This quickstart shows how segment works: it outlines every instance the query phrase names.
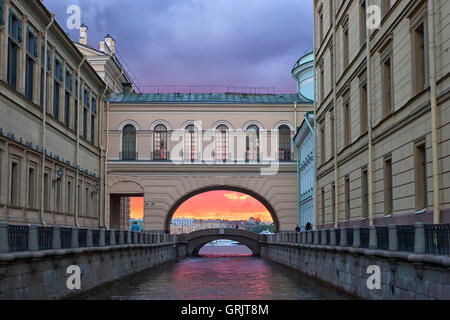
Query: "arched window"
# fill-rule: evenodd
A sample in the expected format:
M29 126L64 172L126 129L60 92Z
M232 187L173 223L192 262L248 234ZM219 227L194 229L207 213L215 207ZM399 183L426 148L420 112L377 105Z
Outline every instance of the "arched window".
M216 160L220 160L225 161L228 159L228 127L222 124L223 125L219 125L216 129L216 149L215 154Z
M291 159L291 132L290 128L286 125L282 125L278 128L279 132L279 160L282 161L290 161Z
M122 149L121 160L136 160L137 156L136 149L136 128L132 125L131 124L127 124L127 125L123 127L122 134Z
M198 159L198 143L197 130L195 126L191 124L186 127L185 132L185 160L187 160L194 161Z
M160 124L155 127L153 137L153 160L167 160L168 158L167 144L168 132L166 126Z
M246 137L246 160L249 161L259 161L259 127L255 125L251 125L247 128Z

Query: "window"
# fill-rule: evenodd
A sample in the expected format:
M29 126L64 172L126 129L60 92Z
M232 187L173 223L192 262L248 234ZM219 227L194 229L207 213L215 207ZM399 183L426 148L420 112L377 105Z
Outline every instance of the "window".
M368 188L369 190L368 179L368 173L367 168L363 168L361 172L361 186L362 206L362 217L363 219L368 217L369 201L369 193Z
M382 12L382 16L385 17L388 13L391 8L392 4L391 5L391 0L381 0L382 4L382 9L381 7Z
M364 46L366 43L366 35L367 27L366 16L367 12L366 7L366 0L361 0L360 5L360 42L361 46Z
M67 194L66 209L66 213L73 214L73 194L74 190L72 190L72 180L68 180L67 183Z
M4 1L0 1L0 25L4 25Z
M96 119L94 115L91 115L91 129L90 133L91 137L90 138L90 142L93 144L95 144L95 125Z
M346 176L345 179L345 184L344 188L345 196L345 220L348 221L350 220L351 200L350 195L350 180L349 176Z
M323 7L322 5L319 9L318 15L319 17L319 41L321 45L323 43L324 31L323 10Z
M19 47L17 43L10 36L8 44L8 64L7 68L8 76L8 82L9 86L15 89L17 89L18 64Z
M384 60L382 64L383 88L383 116L384 118L391 114L392 112L392 92L393 94L392 85L392 68L391 57L389 56Z
M363 134L368 130L368 121L367 116L368 118L367 97L367 85L364 78L364 82L360 85L360 133Z
M426 31L425 24L423 20L413 29L413 40L412 38L413 48L412 52L413 54L413 83L414 87L413 89L414 93L419 93L426 88L427 84L428 75L427 60Z
M343 113L344 121L344 147L349 146L351 142L351 117L350 102L349 97L345 97L344 99Z
M228 127L222 124L223 125L219 125L216 129L216 145L215 156L216 160L220 160L224 161L228 159Z
M416 197L415 202L416 212L427 208L427 173L426 150L426 146L425 142L415 144L415 193Z
M291 159L291 132L290 128L286 125L282 125L278 128L279 132L279 160L282 161L290 161Z
M87 129L88 127L87 128L88 122L87 122L88 120L88 110L87 108L83 108L83 136L86 140L87 138Z
M91 213L90 210L90 206L91 198L89 190L89 186L86 186L85 191L85 216L88 217L89 217Z
M195 126L191 124L186 127L185 132L185 160L188 160L193 161L198 160L198 139L197 130Z
M320 154L321 164L325 164L326 162L326 149L325 126L325 122L323 119L320 124L320 140L321 138L320 145Z
M348 20L348 16L343 26L343 61L344 69L346 69L349 65L349 39Z
M259 127L256 125L251 125L247 128L246 135L246 161L259 161L260 158L259 153Z
M19 206L20 194L20 185L19 187L20 179L20 170L19 163L13 161L11 164L10 191L10 202L11 206Z
M323 61L320 66L320 101L323 102L325 98L324 81L324 66Z
M332 215L332 221L335 222L336 216L336 188L334 183L332 183L331 192L332 192L331 196L332 208L331 207Z
M392 175L392 158L389 156L384 159L384 200L385 214L387 215L392 214L393 210L393 189L392 180L393 182Z
M50 176L48 172L45 172L44 175L44 209L48 211L49 209L50 211L50 201L49 194L50 196L50 191L49 186L50 188Z
M71 105L71 101L73 86L73 77L72 72L70 69L66 69L65 78L65 87L64 108L64 123L66 127L70 127L70 121Z
M335 140L334 142L335 137L334 133L335 129L335 120L333 111L330 111L330 135L331 153L331 157L334 157L335 149Z
M62 211L62 195L61 184L61 180L60 182L59 180L55 182L55 186L56 190L55 189L56 195L56 200L55 211L59 213L63 212Z
M167 129L165 125L160 124L155 127L153 137L153 160L168 160L167 147L168 134Z
M56 80L54 81L53 96L53 117L58 120L59 120L60 102L60 85L58 81Z
M75 84L74 103L74 119L73 126L75 133L78 133L79 127L78 119L79 117L78 97L79 88L78 84L78 80L75 80Z
M334 48L332 43L330 46L330 87L333 91L334 87L334 52Z
M31 208L36 208L36 171L34 166L30 166L28 170L28 207Z
M26 48L27 46L26 55L26 59L25 82L25 95L29 100L33 101L34 97L34 80L36 59L38 55L38 42L37 37L32 29L28 25L27 30L27 39Z
M321 225L323 226L325 223L325 191L323 187L321 190Z
M97 109L97 97L93 94L92 93L91 104L91 133L90 131L91 137L91 143L94 144L95 144L95 134L96 130L95 129Z
M121 160L136 160L137 156L136 155L136 129L133 125L129 124L123 128L122 135L122 153Z

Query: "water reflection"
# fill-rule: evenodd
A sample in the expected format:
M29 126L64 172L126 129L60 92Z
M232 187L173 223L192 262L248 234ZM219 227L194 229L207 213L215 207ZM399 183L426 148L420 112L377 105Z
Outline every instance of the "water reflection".
M321 286L297 272L268 260L248 255L248 248L241 246L231 247L205 247L199 252L205 256L189 258L165 264L141 273L125 281L120 282L112 287L103 289L92 295L87 299L125 299L138 300L142 299L209 300L244 300L279 299L348 299L348 297ZM236 253L243 256L232 256Z

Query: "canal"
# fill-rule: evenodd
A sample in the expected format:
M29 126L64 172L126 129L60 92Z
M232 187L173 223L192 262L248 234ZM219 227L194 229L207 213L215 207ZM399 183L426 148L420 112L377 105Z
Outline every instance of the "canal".
M191 257L181 260L167 263L140 273L136 275L94 292L85 299L94 300L145 300L149 299L166 300L293 300L342 299L351 299L351 297L322 286L296 271L265 259L251 256L250 250L243 246L230 246L228 247L204 247L200 252L200 257Z

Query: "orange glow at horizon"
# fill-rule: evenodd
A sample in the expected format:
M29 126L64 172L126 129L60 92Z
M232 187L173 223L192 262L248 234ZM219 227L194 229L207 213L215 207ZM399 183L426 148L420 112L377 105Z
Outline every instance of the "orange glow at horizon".
M267 208L260 202L249 195L238 192L222 190L218 190L216 191L210 191L195 196L185 201L176 211L173 218L192 218L206 220L210 219L231 220L235 221L240 220L248 221L252 217L256 219L260 219L263 222L274 222Z
M131 197L130 200L130 218L135 219L143 219L144 215L144 201L143 197Z

